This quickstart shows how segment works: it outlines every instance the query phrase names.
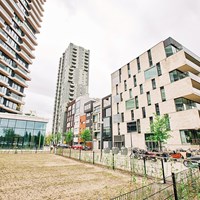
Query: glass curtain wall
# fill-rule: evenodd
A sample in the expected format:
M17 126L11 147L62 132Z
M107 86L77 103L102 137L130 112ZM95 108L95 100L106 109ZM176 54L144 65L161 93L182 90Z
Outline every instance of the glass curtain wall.
M42 149L44 145L44 140L46 128L46 122L42 122L30 121L22 120L8 119L0 118L0 148L7 149L11 149L15 148L22 149L26 148L27 149Z

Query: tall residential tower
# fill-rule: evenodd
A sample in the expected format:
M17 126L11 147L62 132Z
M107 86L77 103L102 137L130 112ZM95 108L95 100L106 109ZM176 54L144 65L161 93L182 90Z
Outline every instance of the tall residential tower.
M37 44L35 35L39 32L40 24L42 20L43 12L44 11L43 7L46 0L1 0L0 3L0 112L5 112L17 114L22 114L23 97L25 96L24 92L24 88L28 87L26 81L31 80L28 74L30 73L29 66L32 62L35 57L32 52Z
M90 52L82 47L74 45L75 44L70 43L68 47L60 59L59 66L57 81L57 84L55 100L52 131L54 133L60 132L64 132L66 129L65 116L67 104L78 97L84 95L88 93L89 73L89 56Z

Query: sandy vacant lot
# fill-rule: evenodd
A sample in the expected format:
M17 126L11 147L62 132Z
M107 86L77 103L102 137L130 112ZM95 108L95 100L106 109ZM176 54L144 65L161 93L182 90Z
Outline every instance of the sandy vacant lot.
M48 200L52 199L85 200L99 200L108 199L124 193L139 186L138 182L142 182L140 178L132 177L130 175L83 163L78 162L73 160L50 154L0 154L0 200Z

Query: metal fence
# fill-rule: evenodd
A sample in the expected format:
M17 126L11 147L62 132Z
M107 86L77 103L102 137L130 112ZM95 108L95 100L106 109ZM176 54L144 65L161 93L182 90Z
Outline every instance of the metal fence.
M200 174L199 169L188 169L181 172L176 173L172 173L172 175L168 177L166 177L166 184L162 184L159 182L154 182L150 184L145 186L113 198L111 200L146 200L146 199L151 200L156 200L160 199L165 200L183 200L196 199L200 199Z

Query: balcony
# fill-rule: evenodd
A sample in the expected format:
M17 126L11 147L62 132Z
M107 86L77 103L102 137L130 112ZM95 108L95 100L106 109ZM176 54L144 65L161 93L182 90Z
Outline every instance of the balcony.
M27 45L31 50L35 50L35 46L34 48L35 44L34 46L33 42L31 42L31 40L26 36L28 35L24 35L23 37L22 35L22 39Z
M21 96L25 97L26 95L18 90L10 86L6 87L11 91L15 93L20 95Z
M35 57L35 56L32 52L32 51L28 45L27 46L25 42L20 45L21 49L23 49L28 55L29 53L30 58L34 59Z
M32 25L36 32L36 33L40 33L38 26L35 22L32 17L28 16L27 18L28 22Z
M14 17L14 12L10 5L6 2L8 1L2 0L0 2L0 3L4 8L10 16L11 18Z
M7 41L7 35L1 28L0 30L0 39L4 41Z
M40 22L42 22L41 16L37 10L36 9L32 2L29 2L29 7L30 5L31 11L29 12L32 12L33 11ZM29 13L29 14L30 14L31 13Z
M17 95L14 93L11 93L5 97L13 102L20 104L26 104L22 101L22 97Z
M32 64L32 60L30 58L25 52L26 51L22 50L18 52L18 56L19 54L28 64Z
M12 76L13 81L14 81L20 85L24 87L28 87L27 83L26 85L26 80L19 76L20 75L15 74L13 78Z
M179 66L180 67L176 68L183 72L189 72L187 71L194 73L194 74L198 74L200 71L199 67L200 68L197 64L194 64L196 63L189 61L191 60L185 59L185 63L184 61L183 65Z
M0 63L0 74L2 74L6 76L9 76L11 74L11 70L7 67Z
M11 113L18 114L22 114L22 111L19 110L19 111L15 109L8 107L4 105L1 105L0 103L0 107L1 107Z
M10 25L12 25L12 19L11 18L3 8L4 7L0 6L0 16Z
M9 56L11 59L15 59L16 55L15 51L13 51L13 49L8 46L5 42L1 41L0 42L0 46L5 54Z
M15 67L17 68L14 68L14 72L19 75L27 81L30 81L31 79L28 75L26 71L23 69L19 67Z

